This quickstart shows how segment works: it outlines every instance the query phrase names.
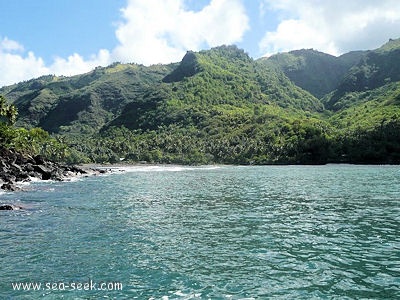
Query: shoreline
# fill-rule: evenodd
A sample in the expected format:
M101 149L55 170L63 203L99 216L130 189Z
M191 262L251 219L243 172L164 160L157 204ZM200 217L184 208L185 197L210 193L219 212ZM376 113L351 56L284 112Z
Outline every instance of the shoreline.
M68 165L43 159L41 156L30 157L9 149L2 148L0 151L0 190L7 191L22 191L21 184L36 181L46 181L50 180L57 181L68 181L74 178L86 177L118 172L125 172L127 168L140 168L163 167L172 168L177 167L181 168L190 167L190 168L234 166L243 167L280 166L284 167L291 166L319 166L336 165L373 166L392 166L398 164L383 164L373 163L369 164L351 163L343 163L343 162L319 164L211 164L201 165L158 163L132 162L124 162L112 164L91 163L74 165Z
M392 163L368 163L346 162L330 162L317 164L309 163L281 163L259 164L227 164L221 163L199 164L188 164L166 163L147 163L134 162L130 163L117 163L113 164L105 163L107 164L95 163L79 164L75 166L83 169L99 169L103 170L110 169L110 170L119 168L134 167L194 167L215 166L219 167L226 166L238 166L243 167L247 166L251 167L274 166L284 166L282 167L291 166L318 166L341 165L366 166L400 166L400 164Z
M37 180L41 180L46 181L50 180L57 181L66 181L71 178L86 176L93 176L102 174L107 172L107 170L100 168L81 167L77 166L62 164L45 159L39 155L35 156L25 155L12 149L0 148L0 189L6 191L20 191L21 189L20 185L27 182L31 182Z

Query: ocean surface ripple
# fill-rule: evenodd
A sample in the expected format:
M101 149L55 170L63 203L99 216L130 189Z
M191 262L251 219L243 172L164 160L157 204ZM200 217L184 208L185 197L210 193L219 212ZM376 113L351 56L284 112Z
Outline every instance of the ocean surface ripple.
M246 167L224 166L189 167L166 166L125 168L127 172L108 176L86 178L72 182L32 183L28 192L1 194L0 203L13 203L27 208L19 211L0 211L0 299L266 299L400 299L400 169L395 166L367 166L329 165L324 166L280 166ZM89 280L100 282L121 282L124 289L117 291L91 291L63 290L16 291L11 287L13 282L85 282Z

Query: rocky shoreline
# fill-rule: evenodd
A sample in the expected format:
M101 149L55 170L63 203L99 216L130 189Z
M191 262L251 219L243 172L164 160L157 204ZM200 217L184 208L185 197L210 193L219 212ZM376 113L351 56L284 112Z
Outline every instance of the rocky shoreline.
M86 169L57 163L47 160L40 156L33 156L25 155L13 150L4 148L0 148L0 189L8 191L15 191L20 190L17 183L24 182L28 182L33 179L62 181L72 177L86 176L106 173L106 170L94 169L90 168Z

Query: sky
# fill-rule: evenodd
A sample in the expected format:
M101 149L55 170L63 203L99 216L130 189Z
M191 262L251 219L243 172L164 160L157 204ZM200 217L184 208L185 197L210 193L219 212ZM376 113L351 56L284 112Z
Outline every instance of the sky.
M106 66L114 62L151 64L179 62L188 50L198 51L222 45L234 44L243 49L255 59L281 52L305 48L311 48L337 56L350 51L374 49L391 39L400 38L400 0L394 0L35 0L0 0L0 87L48 74L69 76L87 72L98 66Z

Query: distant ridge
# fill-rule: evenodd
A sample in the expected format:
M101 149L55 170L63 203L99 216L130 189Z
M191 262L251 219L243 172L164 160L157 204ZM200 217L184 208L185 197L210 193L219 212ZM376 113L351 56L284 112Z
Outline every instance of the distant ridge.
M353 52L337 57L311 49L304 49L300 50L297 50L286 53L281 53L272 56L267 60L279 66L282 70L295 84L308 91L316 97L321 98L328 93L335 89L343 77L350 69L354 65L360 61L365 52Z

